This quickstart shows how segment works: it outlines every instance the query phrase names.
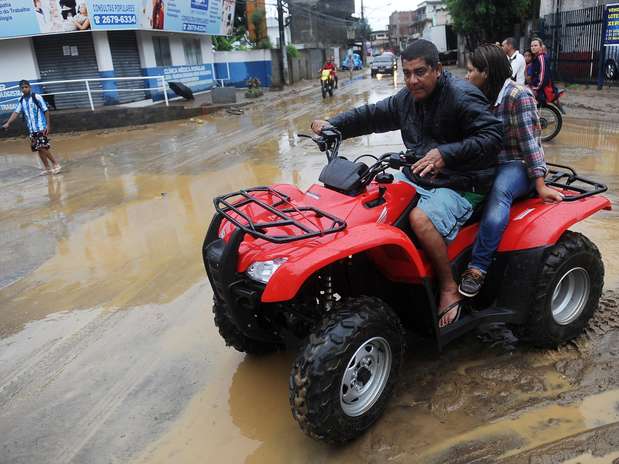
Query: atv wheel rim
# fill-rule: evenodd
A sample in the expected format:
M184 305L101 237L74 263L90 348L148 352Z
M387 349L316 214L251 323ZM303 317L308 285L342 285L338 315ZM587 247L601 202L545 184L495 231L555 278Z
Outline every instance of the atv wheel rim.
M561 325L568 325L579 317L587 303L590 291L590 280L588 272L584 268L578 267L570 270L559 280L553 292L551 304L552 315L556 322Z
M340 403L343 411L346 415L354 417L364 414L372 407L381 395L388 381L391 368L392 358L391 350L388 342L383 337L374 337L363 343L356 351L349 361L343 376L340 389Z

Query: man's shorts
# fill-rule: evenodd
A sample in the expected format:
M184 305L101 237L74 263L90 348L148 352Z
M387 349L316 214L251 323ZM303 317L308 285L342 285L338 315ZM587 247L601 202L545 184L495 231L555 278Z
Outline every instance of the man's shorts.
M31 149L34 153L35 152L42 149L50 149L50 142L47 136L40 132L35 132L30 135Z
M451 189L445 188L426 189L411 182L401 171L395 178L405 181L414 186L420 196L419 201L416 207L421 209L425 213L444 240L447 242L454 240L460 229L472 215L474 209L470 202L459 193Z

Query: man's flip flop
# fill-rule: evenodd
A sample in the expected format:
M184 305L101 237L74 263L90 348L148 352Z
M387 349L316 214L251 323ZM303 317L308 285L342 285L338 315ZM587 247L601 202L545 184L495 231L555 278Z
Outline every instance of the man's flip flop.
M452 310L457 306L457 311L455 316L450 322L446 324L442 327L439 325L439 327L442 328L446 327L451 324L455 322L459 319L461 312L461 305L465 301L461 299L451 304L438 314L438 319L440 325L440 321L442 318L444 316Z

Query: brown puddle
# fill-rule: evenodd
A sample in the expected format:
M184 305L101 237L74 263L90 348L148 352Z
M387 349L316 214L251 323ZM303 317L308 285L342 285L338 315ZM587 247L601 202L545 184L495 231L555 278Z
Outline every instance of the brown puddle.
M78 443L49 456L75 457L74 462L102 462L103 456L119 462L222 462L273 463L368 462L533 463L533 455L558 456L554 446L608 431L618 423L619 381L619 313L619 232L617 211L602 212L573 228L589 236L601 250L606 267L606 292L602 308L585 336L560 350L538 351L505 343L501 335L481 341L473 335L453 344L440 357L430 346L412 345L395 394L384 417L360 439L342 448L329 447L303 436L290 414L286 387L294 353L279 354L260 359L249 358L223 346L208 310L210 296L199 254L215 195L252 185L289 182L305 187L314 182L326 160L310 145L295 138L315 116L325 117L366 100L374 101L393 92L394 82L384 79L376 85L364 81L344 89L329 102L323 102L313 94L268 101L241 116L219 115L127 131L80 136L57 136L56 148L67 168L64 175L49 179L38 177L20 141L2 145L12 173L0 191L1 245L0 249L0 337L7 340L6 350L21 346L26 368L0 386L0 399L33 423L42 422L49 441ZM548 160L575 167L580 173L608 184L614 207L619 207L619 130L611 124L567 120L559 137L545 147ZM89 398L78 406L89 413L75 419L89 429L85 439L79 430L62 430L45 411L46 392L52 398L81 394ZM18 377L54 343L75 337L58 369L38 380ZM578 444L561 454L569 462L610 462L616 458L618 443L598 437L596 449ZM378 134L343 143L343 154L380 153L402 148L399 134ZM87 383L114 348L113 355L130 357L105 366L106 382ZM11 428L15 436L45 452L47 444L39 436ZM64 423L83 411L68 405ZM15 382L27 395L7 393ZM122 390L124 402L114 403L112 395ZM149 389L167 392L168 396L148 396ZM31 336L39 352L28 355ZM58 362L44 357L40 369ZM169 402L177 402L174 412L165 411ZM118 438L136 439L133 448ZM103 418L89 422L93 410ZM45 340L46 327L57 327ZM101 439L100 448L86 446ZM74 376L64 379L70 365ZM136 401L137 389L146 397Z

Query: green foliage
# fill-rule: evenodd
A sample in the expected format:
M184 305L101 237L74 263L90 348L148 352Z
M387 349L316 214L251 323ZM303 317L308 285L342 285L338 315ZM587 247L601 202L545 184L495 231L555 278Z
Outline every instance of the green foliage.
M215 51L230 51L234 49L232 43L234 39L229 37L221 36L213 36L212 41Z
M271 43L270 38L267 37L260 40L255 44L255 48L258 49L269 49L273 48Z
M467 49L472 50L480 44L488 42L500 42L509 36L513 35L514 25L524 20L529 14L531 10L531 0L446 0L447 7L453 20L455 30L465 36Z
M268 37L266 27L266 13L264 9L258 9L254 10L249 19L246 14L245 1L237 1L237 5L232 35L227 37L219 36L213 36L212 40L215 51L227 51L236 50L241 51L253 49L271 49L272 45ZM250 38L248 32L248 22L249 20L254 28L256 40Z
M287 54L292 58L296 59L300 57L300 53L298 49L292 44L288 44L286 48L287 50Z

